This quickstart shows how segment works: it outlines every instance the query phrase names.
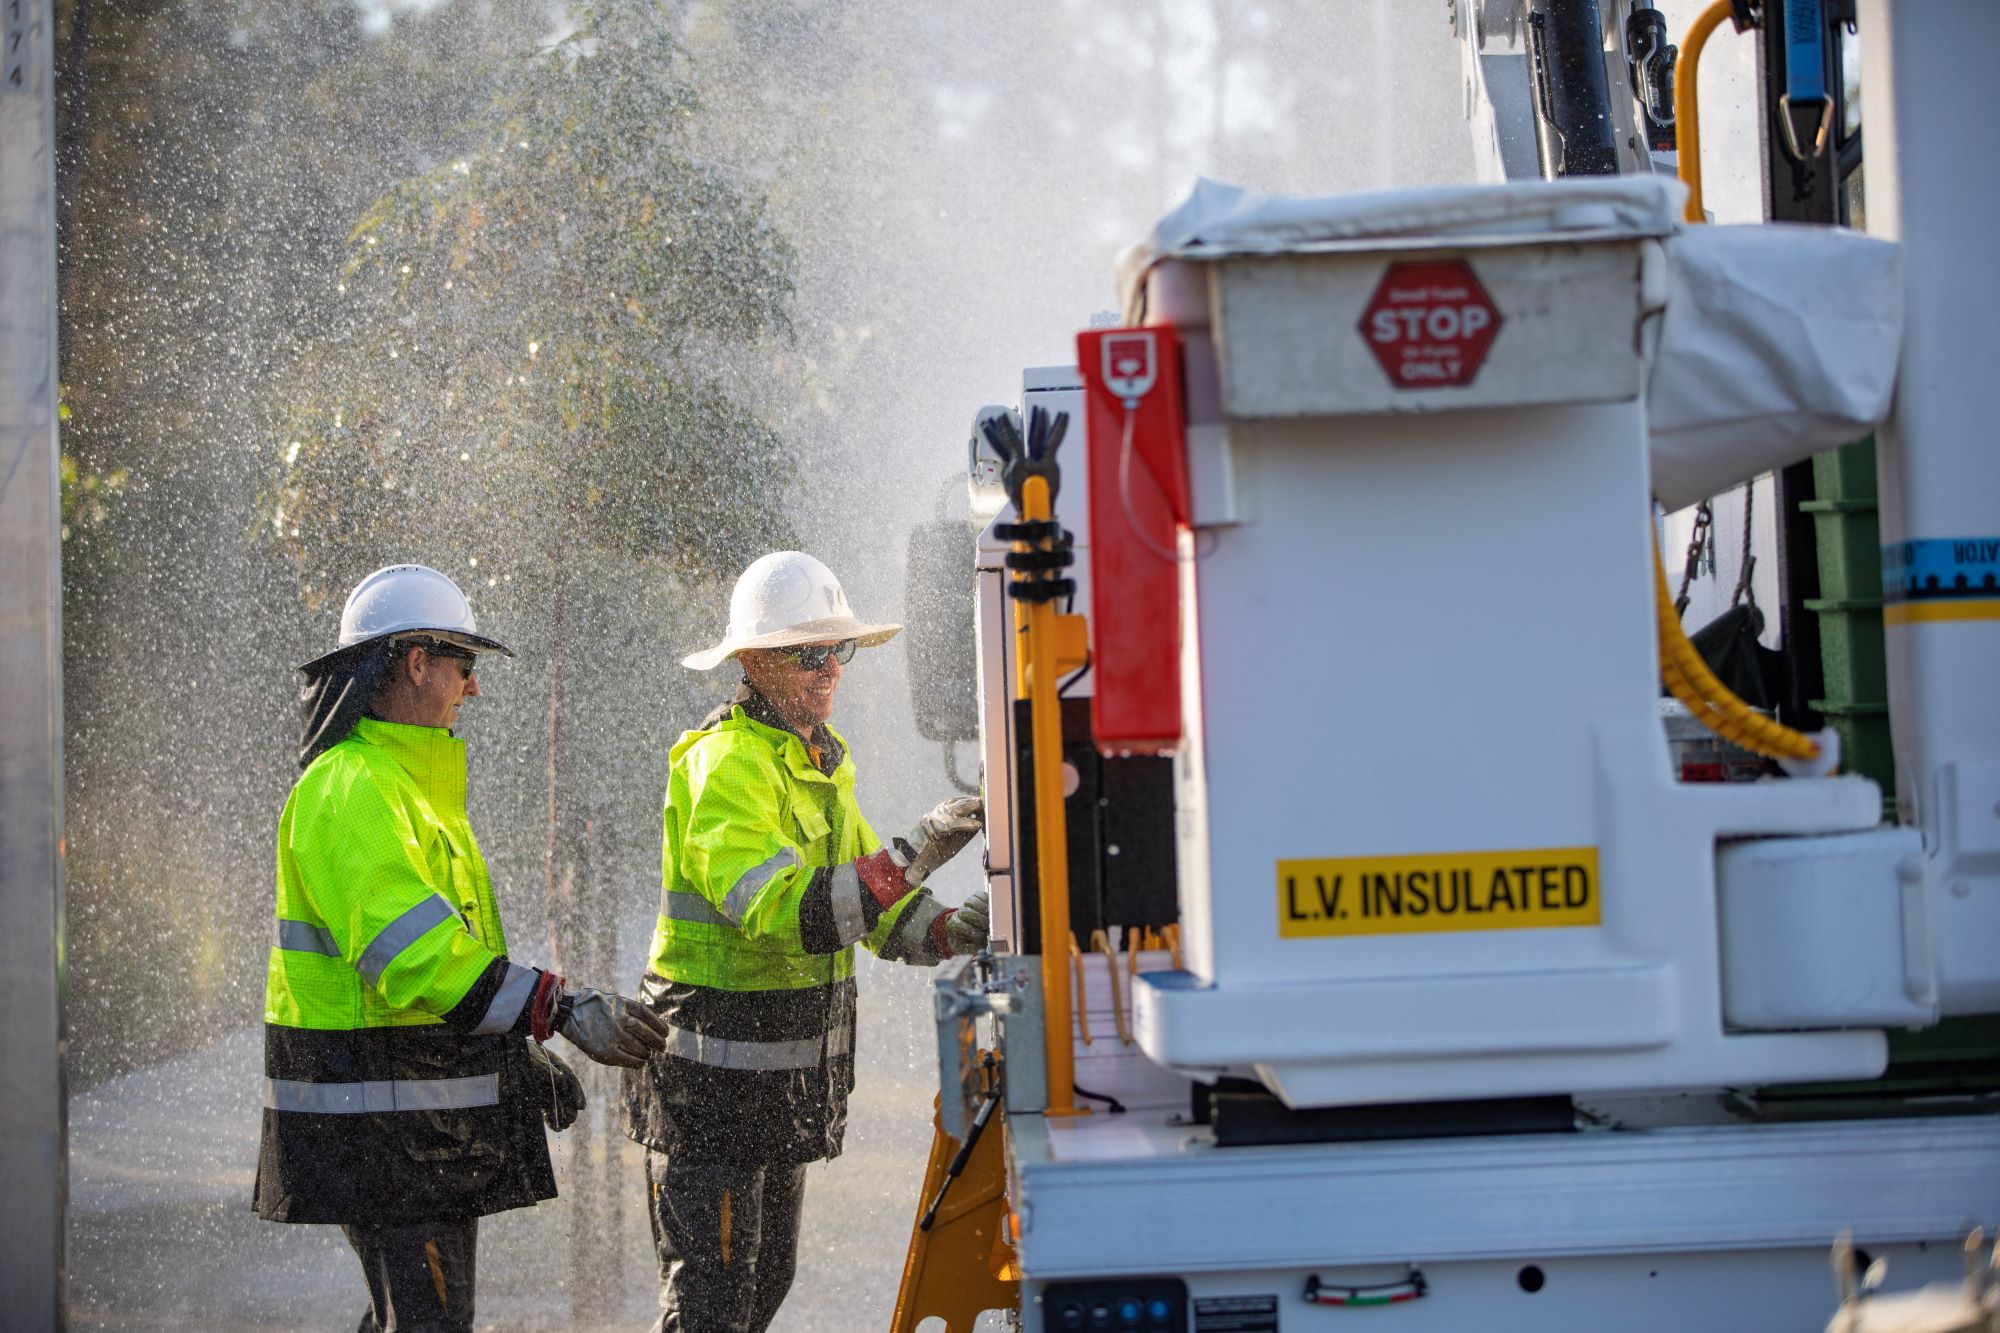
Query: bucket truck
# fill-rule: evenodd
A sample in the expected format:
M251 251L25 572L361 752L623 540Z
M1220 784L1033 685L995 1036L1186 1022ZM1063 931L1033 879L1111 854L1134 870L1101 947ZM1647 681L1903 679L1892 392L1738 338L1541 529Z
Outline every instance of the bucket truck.
M893 1327L937 1316L955 1333L996 1307L1024 1328L1302 1333L1365 1318L1401 1329L1815 1329L1826 1325L1856 1280L1959 1283L1967 1232L2000 1214L2000 1060L1977 1050L1947 1078L1911 1081L1890 1064L1897 1036L2000 1013L2000 590L2000 458L1985 442L1980 293L2000 288L1986 221L2000 214L1992 173L1964 173L1950 146L2000 39L2000 12L1979 3L1863 3L1871 229L1705 226L1670 176L1673 91L1656 24L1626 5L1457 3L1493 184L1384 195L1272 200L1205 183L1120 264L1125 326L1079 334L1075 364L1027 371L1017 408L981 412L968 459L978 553L959 577L973 609L993 943L938 975L940 1123ZM1843 770L1837 729L1791 727L1736 700L1685 641L1658 559L1658 514L1878 428L1896 823L1875 780ZM1759 782L1682 782L1661 723L1663 680L1694 716L1772 763Z

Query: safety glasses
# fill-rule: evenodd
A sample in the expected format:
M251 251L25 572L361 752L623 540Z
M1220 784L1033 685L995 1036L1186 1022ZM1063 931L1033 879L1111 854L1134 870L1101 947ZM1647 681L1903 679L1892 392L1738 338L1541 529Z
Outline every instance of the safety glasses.
M452 644L425 638L403 641L409 646L422 648L430 656L441 661L448 660L457 666L462 679L470 679L475 672L477 657L475 653Z
M857 640L848 639L832 645L817 645L782 649L778 650L802 670L811 671L821 670L829 659L845 664L851 661L857 646Z

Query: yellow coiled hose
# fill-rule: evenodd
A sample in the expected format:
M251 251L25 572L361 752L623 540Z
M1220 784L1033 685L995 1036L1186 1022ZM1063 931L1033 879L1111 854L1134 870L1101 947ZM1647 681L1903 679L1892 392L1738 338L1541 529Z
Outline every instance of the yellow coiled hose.
M1744 749L1766 757L1809 763L1820 758L1819 746L1811 737L1758 714L1717 679L1688 639L1667 583L1655 532L1656 611L1663 683L1694 717L1720 737ZM1684 218L1693 224L1705 221L1700 152L1697 81L1700 57L1710 35L1733 11L1729 0L1717 0L1697 18L1682 43L1675 92L1679 176L1689 189Z
M1744 749L1766 757L1810 762L1820 758L1819 746L1811 737L1757 713L1717 679L1686 635L1667 584L1656 535L1654 546L1656 612L1663 681L1675 698L1716 735Z
M1681 45L1677 66L1674 72L1678 175L1689 190L1684 215L1688 222L1700 223L1705 220L1700 150L1697 80L1700 59L1710 34L1733 13L1730 0L1716 0L1691 26Z

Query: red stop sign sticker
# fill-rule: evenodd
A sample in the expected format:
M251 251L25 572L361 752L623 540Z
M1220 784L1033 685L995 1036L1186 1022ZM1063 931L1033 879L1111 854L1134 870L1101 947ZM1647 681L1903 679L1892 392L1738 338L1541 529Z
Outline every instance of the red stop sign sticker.
M1468 263L1458 260L1395 262L1388 267L1362 315L1358 329L1395 387L1406 390L1464 386L1473 380L1502 323L1502 318Z

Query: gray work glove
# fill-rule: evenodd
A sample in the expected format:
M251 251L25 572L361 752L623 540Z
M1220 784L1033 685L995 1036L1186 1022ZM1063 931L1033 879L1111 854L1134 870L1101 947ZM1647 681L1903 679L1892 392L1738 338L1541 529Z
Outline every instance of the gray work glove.
M957 956L976 954L987 945L989 934L989 891L982 888L951 913L946 923L946 938L951 954Z
M950 799L938 805L904 838L895 840L891 845L890 858L905 869L905 879L911 886L921 886L928 877L965 847L984 827L983 799L969 796Z
M667 1024L640 1001L587 988L579 988L566 994L559 1009L555 1028L598 1063L631 1068L643 1067L651 1055L662 1048L671 1032Z
M548 1127L559 1132L567 1128L588 1104L581 1082L568 1064L537 1042L529 1040L527 1044L535 1089L541 1100L541 1115Z

